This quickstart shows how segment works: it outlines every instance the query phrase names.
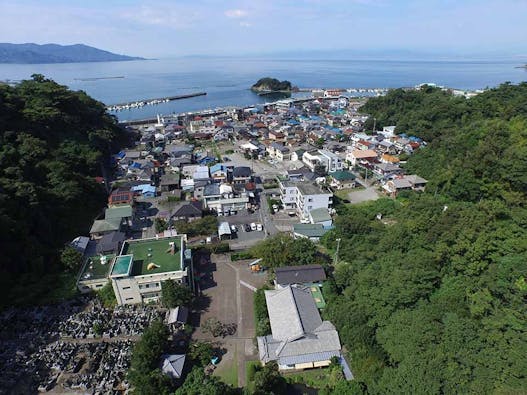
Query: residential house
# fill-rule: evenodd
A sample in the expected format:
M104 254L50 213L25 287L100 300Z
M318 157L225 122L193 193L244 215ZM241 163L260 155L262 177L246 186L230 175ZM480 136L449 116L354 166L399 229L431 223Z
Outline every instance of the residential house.
M395 178L386 182L383 186L384 191L392 197L396 197L397 193L402 190L413 190L420 191L424 190L425 186L428 181L416 175L407 175L401 177Z
M325 172L329 173L342 170L342 159L337 155L327 150L311 150L313 151L308 151L303 154L302 159L303 163L312 171L314 172L317 167L322 166Z
M126 238L125 233L117 231L113 231L103 235L97 242L96 247L96 253L105 255L110 254L115 254L119 251L122 244Z
M328 209L324 207L319 207L321 208L317 208L310 211L309 212L308 218L311 224L319 224L323 226L325 228L330 228L332 225L332 218L330 214Z
M356 184L356 176L352 173L348 171L339 171L329 174L330 180L330 186L339 189L354 188Z
M319 242L321 237L331 229L327 228L320 224L310 224L312 223L303 224L305 223L293 224L293 238L305 238L310 240L315 243Z
M113 218L109 219L105 219L95 220L93 223L89 233L92 239L97 239L101 238L105 234L121 230L122 222L122 218Z
M273 142L267 147L267 151L272 158L275 158L280 161L289 160L291 157L290 149L289 148L284 146L282 143Z
M216 182L223 182L227 180L228 171L228 167L223 164L219 163L210 167L210 170L209 168L211 178Z
M183 221L189 222L193 221L197 219L202 218L203 214L203 203L200 201L193 201L183 205L178 209L174 213L171 218L172 221L185 220Z
M146 198L155 197L156 195L156 187L149 184L140 184L142 185L138 185L131 188L133 192L139 193L142 197Z
M304 287L298 286L287 286L282 289L265 291L265 295L271 328L271 335L258 337L257 341L260 359L264 365L271 361L276 361L280 370L298 370L326 366L331 363L331 357L341 357L341 346L338 334L332 323L328 321L322 321L314 300L310 291Z
M375 149L376 145L376 143L372 141L368 140L364 140L362 139L355 142L355 149L360 150L371 150Z
M134 203L134 192L127 188L118 188L113 190L108 199L108 206L131 205Z
M171 173L169 174L164 174L161 176L160 183L160 188L162 192L169 192L179 188L180 184L180 175L177 173Z
M376 151L372 150L353 150L348 152L346 156L346 160L351 163L352 166L362 165L368 163L370 163L377 159L378 155Z
M401 168L400 168L398 164L388 163L376 163L373 168L373 172L380 178L385 179L399 175L403 173L405 171Z
M306 151L302 149L295 149L291 154L291 161L302 161L302 159L303 155Z
M226 184L222 184L212 183L214 184L209 184L204 187L203 196L203 202L205 207L218 213L221 214L228 212L234 212L248 208L249 198L246 192L236 193L232 186Z
M192 177L195 181L200 180L207 180L210 178L209 171L209 167L204 165L199 165L201 166L197 166L192 174Z
M307 264L309 265L279 267L275 269L275 289L281 289L287 287L288 285L299 284L303 285L322 284L322 282L326 280L326 275L322 266L318 264Z
M400 159L396 156L386 153L385 153L381 155L380 160L381 163L385 163L398 164L400 161Z
M252 171L250 167L244 166L236 166L238 167L234 167L232 174L232 182L236 184L245 184L251 181L252 181Z

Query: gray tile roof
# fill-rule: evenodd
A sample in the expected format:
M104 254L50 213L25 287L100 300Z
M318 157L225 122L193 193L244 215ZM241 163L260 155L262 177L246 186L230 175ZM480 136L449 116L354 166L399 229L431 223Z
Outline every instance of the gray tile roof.
M172 355L163 355L162 366L162 372L174 379L178 379L181 377L183 370L186 356L183 354L176 354Z
M340 355L340 340L334 326L328 321L322 321L319 314L312 296L309 290L299 286L288 286L278 291L266 291L265 293L271 326L272 335L259 337L257 339L260 359L265 362L276 360L281 364L287 364L286 361L300 361L292 363L310 362L323 359L316 359L326 356Z
M265 294L273 337L278 340L286 340L296 338L307 333L312 333L315 328L319 326L322 322L313 298L309 290L289 286L280 290L265 291Z
M276 278L276 282L283 285L290 284L295 284L310 283L315 282L322 281L326 279L326 275L321 265L315 264L310 265L294 266L288 266L277 268L275 270Z

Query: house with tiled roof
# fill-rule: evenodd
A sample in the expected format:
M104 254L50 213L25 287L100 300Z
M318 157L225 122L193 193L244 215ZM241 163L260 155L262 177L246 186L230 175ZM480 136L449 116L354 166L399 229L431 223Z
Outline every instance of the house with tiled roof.
M265 364L271 361L276 361L280 370L297 370L327 366L331 363L331 357L341 357L341 346L339 336L333 324L328 321L322 321L313 297L310 291L306 287L289 285L282 289L265 291L265 295L271 328L271 335L257 337L258 348L260 361Z

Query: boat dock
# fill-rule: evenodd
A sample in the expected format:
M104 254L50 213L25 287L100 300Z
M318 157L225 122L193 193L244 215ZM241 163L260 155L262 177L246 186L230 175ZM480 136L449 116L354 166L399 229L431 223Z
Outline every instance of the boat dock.
M161 98L151 99L147 99L130 102L108 105L106 106L107 110L112 111L118 111L131 109L138 108L142 107L146 105L156 105L161 103L165 103L171 101L190 98L201 96L204 96L208 93L204 92L198 92L189 94L172 96Z

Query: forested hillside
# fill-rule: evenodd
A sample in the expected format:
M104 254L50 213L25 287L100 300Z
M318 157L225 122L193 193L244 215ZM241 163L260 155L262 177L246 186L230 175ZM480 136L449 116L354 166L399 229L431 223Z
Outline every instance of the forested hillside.
M0 287L3 291L0 306L10 304L26 297L30 300L38 299L39 293L45 295L58 284L58 275L63 269L59 263L60 250L68 240L80 234L86 234L93 219L106 202L105 188L95 182L95 176L102 176L102 164L122 142L124 135L113 118L106 113L104 105L92 99L83 92L73 92L40 75L35 75L32 80L27 80L14 87L0 83L0 247L2 255L0 261Z
M335 229L325 236L323 243L334 251L337 238L341 238L339 257L333 280L326 284L325 292L329 302L325 315L337 325L342 341L350 352L352 368L357 380L352 387L373 394L497 393L502 394L524 393L527 386L527 208L527 83L516 85L506 84L470 99L454 97L437 89L428 88L420 91L394 90L385 97L370 100L363 110L375 117L380 125L396 124L398 133L407 132L429 141L428 146L411 156L406 166L409 170L430 180L426 192L406 194L397 201L385 199L361 206L341 206ZM375 219L382 212L382 220Z

